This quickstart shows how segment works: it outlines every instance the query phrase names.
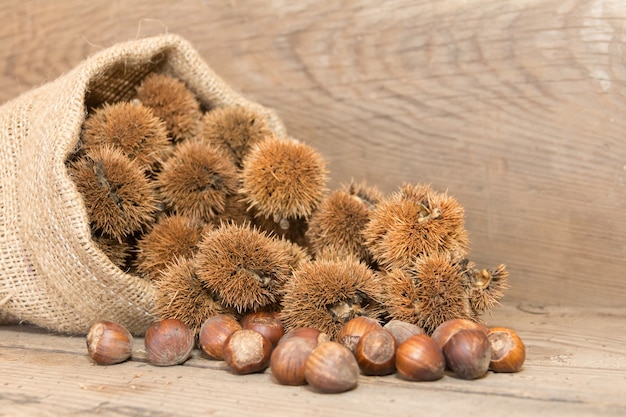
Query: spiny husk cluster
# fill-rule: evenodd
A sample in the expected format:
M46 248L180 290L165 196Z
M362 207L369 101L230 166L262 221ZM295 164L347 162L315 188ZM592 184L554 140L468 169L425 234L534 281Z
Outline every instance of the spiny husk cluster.
M163 121L173 141L177 142L196 137L200 129L200 122L202 115L200 104L193 93L179 80L165 74L153 73L145 77L141 84L137 89L137 100L147 107L151 108L155 115Z
M467 259L455 259L449 254L436 252L432 254L417 258L409 268L398 268L380 273L382 280L386 281L383 292L383 304L391 317L413 323L430 333L440 324L450 319L461 318L478 321L481 314L494 308L499 302L507 285L508 272L502 263L493 271L485 269L476 269L475 264Z
M497 305L506 287L507 272L504 265L500 265L493 274L485 269L479 271L467 257L469 252L469 239L464 224L464 209L453 197L445 193L435 192L429 184L403 184L398 191L385 198L374 208L369 222L363 232L366 244L379 268L379 273L384 282L383 303L390 317L411 322L431 333L440 323L453 318L464 318L479 321L481 315Z
M244 107L235 106L233 107L219 108L205 114L202 119L201 128L201 135L204 140L221 149L232 157L238 168L242 168L243 164L243 159L249 152L251 147L261 142L267 137L273 135L264 119L259 117L255 113Z
M140 237L137 241L136 271L140 274L154 280L168 264L178 259L185 258L190 259L196 253L203 231L214 227L210 224L205 224L192 218L177 214L172 214L161 217L151 230Z
M223 152L209 144L195 140L190 140L178 144L168 159L163 163L163 167L156 177L156 189L161 200L170 211L206 222L209 222L225 211L227 198L236 194L238 182L236 169L233 163Z
M169 146L169 142L165 125L162 120L155 116L150 108L138 103L119 102L114 104L105 104L94 112L84 123L82 135L82 148L87 152L109 145L118 149L131 159L135 160L145 169L152 169L162 160Z
M334 191L321 202L318 208L310 219L307 235L311 251L316 257L323 253L328 254L336 252L354 256L371 265L372 259L369 250L366 246L363 231L369 222L372 209L383 197L382 193L374 186L368 186L365 182L357 183L353 181L349 185Z
M291 266L297 263L285 246L267 234L247 225L225 225L204 235L196 259L199 279L205 287L218 294L224 305L234 308L239 312L255 311L275 304L279 304L282 290L291 273Z
M153 222L157 211L157 203L150 183L141 166L136 159L130 159L119 148L105 145L86 152L84 156L72 162L69 167L69 171L74 180L79 191L84 197L87 212L94 232L100 236L110 237L121 242L129 236L139 231L144 227Z
M231 308L225 306L216 293L206 288L198 277L196 268L193 258L177 258L172 262L168 263L160 272L158 277L155 281L156 293L155 308L159 319L176 318L187 324L197 335L201 326L207 318L220 314L229 314L236 317L236 312Z
M436 253L450 253L462 258L467 254L469 245L468 236L464 226L464 209L452 196L434 191L429 184L403 184L399 191L380 202L374 209L369 223L363 232L367 245L379 265L385 269L409 267L415 258Z
M282 138L272 137L256 144L243 161L242 182L242 191L250 207L255 209L258 216L262 216L272 219L277 223L283 220L289 221L293 219L307 218L318 205L323 196L327 179L326 164L320 154L311 147L302 143Z
M136 88L136 96L127 102L107 103L92 109L85 122L78 147L67 162L69 172L83 196L92 228L93 240L117 267L152 280L157 290L155 315L160 318L179 318L197 332L206 318L223 312L238 317L251 311L279 311L286 328L315 327L334 338L344 322L360 314L380 320L400 319L414 323L430 332L440 323L450 318L480 319L480 315L496 306L507 288L508 272L503 264L492 270L478 268L469 258L469 240L464 224L464 208L450 195L435 191L429 184L402 184L397 191L386 196L373 185L354 181L329 191L326 186L328 172L325 161L313 147L288 137L276 137L264 117L247 108L236 106L216 108L200 102L184 83L168 75L155 73L147 76Z
M353 258L347 258L340 260L320 260L302 263L298 269L294 270L293 275L287 284L280 317L287 330L299 327L314 327L328 334L331 339L335 338L343 325L351 319L357 316L367 316L377 319L381 317L383 311L380 307L381 292L381 283L373 270L363 263Z

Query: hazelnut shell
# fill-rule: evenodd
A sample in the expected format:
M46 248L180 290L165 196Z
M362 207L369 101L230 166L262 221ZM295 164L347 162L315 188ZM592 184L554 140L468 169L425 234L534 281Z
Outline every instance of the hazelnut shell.
M223 353L222 351L225 340L234 332L242 329L238 321L232 316L225 314L220 314L209 318L203 323L200 329L198 342L200 348L210 359L223 360Z
M357 362L352 352L340 343L330 341L319 344L309 356L305 364L304 375L308 384L321 393L338 393L347 391L353 389L358 385L359 367Z
M268 367L270 358L272 351L272 345L270 341L261 334L253 330L244 329L235 332L230 335L225 342L223 348L223 354L224 360L231 370L238 374L249 374L263 371Z
M272 313L265 313L263 314L253 313L241 319L241 324L242 328L256 331L260 333L264 336L271 342L273 346L277 345L280 339L284 334L284 327L281 321Z
M398 346L396 353L396 368L398 372L403 378L414 381L433 381L442 378L444 374L445 364L444 356L441 350L435 341L429 336L425 334L417 334L410 337L404 342Z
M346 347L352 352L354 353L360 337L369 331L383 328L377 320L366 316L357 316L344 324L340 330L337 337L337 341Z
M488 370L491 358L491 349L489 340L486 335L482 330L474 329L464 329L453 334L444 346L443 351L447 366L459 377L463 379L476 379L484 376Z
M524 343L515 331L511 329L503 327L495 327L489 329L487 336L489 340L491 348L491 357L489 369L495 372L516 372L520 371L524 363L526 355L526 351Z
M120 363L130 358L132 353L133 342L133 338L129 331L123 326L117 323L109 321L98 321L91 326L87 334L86 343L90 358L98 365L110 365Z
M306 384L306 380L304 374L305 364L309 356L318 344L316 340L299 337L293 337L279 343L272 353L270 361L270 368L275 379L280 384L293 386Z
M381 329L377 329L368 332L361 336L355 350L355 355L361 371L364 375L379 376L391 374L395 371L395 361L397 345L396 340L389 330Z
M467 329L477 329L483 331L483 333L487 334L487 326L469 319L458 318L445 321L435 328L431 336L439 346L442 349L452 335L460 330Z
M157 322L150 326L146 332L144 340L146 355L149 362L154 365L159 366L171 366L180 364L186 361L190 356L195 344L195 338L193 333L189 327L178 319L166 319Z
M315 328L311 327L299 327L291 330L283 335L279 341L278 344L282 343L292 338L302 338L307 339L313 341L316 345L325 341L329 341L328 335Z
M421 334L425 333L422 328L412 323L406 321L394 319L390 321L383 326L386 330L390 331L396 340L398 345L402 343L412 336L416 334Z

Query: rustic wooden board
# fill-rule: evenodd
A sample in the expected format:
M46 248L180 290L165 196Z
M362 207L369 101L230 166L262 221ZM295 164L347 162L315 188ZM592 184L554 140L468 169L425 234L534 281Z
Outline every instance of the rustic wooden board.
M489 374L483 379L472 381L459 380L448 374L439 382L415 383L402 380L395 375L384 377L361 377L358 388L350 392L336 395L319 394L307 387L287 387L278 385L272 378L269 370L262 374L239 376L229 372L223 362L204 359L197 350L185 365L163 368L152 366L145 361L142 338L136 340L133 360L119 365L105 367L93 365L87 357L84 338L49 334L38 329L15 326L0 327L0 416L30 415L179 416L199 415L284 416L342 415L359 417L365 415L453 415L568 415L572 416L623 415L626 411L624 392L626 385L626 358L623 347L626 339L622 330L626 315L625 309L607 309L600 311L575 310L570 308L543 308L526 305L517 307L506 306L487 319L489 324L514 327L526 342L528 355L523 371L516 374Z
M363 178L391 193L402 181L429 183L456 196L465 207L474 259L487 267L505 261L512 272L510 298L515 301L582 306L621 306L626 295L626 244L625 189L626 163L624 97L626 93L623 42L626 32L626 3L621 0L538 0L518 1L466 0L376 2L368 0L346 2L305 0L296 2L284 0L186 2L144 1L117 2L68 0L46 2L9 0L0 3L0 103L69 70L86 56L119 41L166 32L177 33L189 39L219 74L249 97L276 109L292 134L318 148L329 162L333 187L352 178Z

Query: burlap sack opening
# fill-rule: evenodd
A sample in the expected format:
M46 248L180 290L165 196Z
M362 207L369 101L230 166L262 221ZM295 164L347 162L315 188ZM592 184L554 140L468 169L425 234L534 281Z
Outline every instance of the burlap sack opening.
M78 142L82 124L89 109L102 103L129 99L138 83L148 74L155 71L168 73L184 81L207 109L223 106L247 106L264 115L272 128L279 135L284 136L284 127L274 112L248 100L238 94L213 72L188 42L176 35L163 35L114 45L90 57L63 76L0 106L0 320L27 322L53 331L72 334L85 334L93 321L102 319L113 320L125 325L133 334L142 334L153 321L154 289L149 282L121 271L93 244L88 220L82 198L67 173L65 161Z

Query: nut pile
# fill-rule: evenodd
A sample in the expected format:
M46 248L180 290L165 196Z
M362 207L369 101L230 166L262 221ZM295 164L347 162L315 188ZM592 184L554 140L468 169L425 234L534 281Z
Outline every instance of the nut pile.
M327 335L312 327L296 328L286 333L276 313L260 312L247 314L239 322L229 315L221 314L211 317L203 323L197 342L202 358L224 361L233 373L241 375L263 372L269 367L275 383L292 386L309 385L318 393L339 393L357 388L360 376L382 376L396 373L407 381L435 381L441 379L448 368L450 374L462 379L471 380L484 377L488 372L520 372L525 360L525 345L514 330L501 327L488 328L483 325L467 319L452 319L438 326L432 336L427 335L422 329L410 323L394 320L383 326L377 321L364 317L356 317L343 325L338 341L331 341ZM158 366L182 365L191 355L195 341L191 329L177 319L167 319L150 326L144 340L146 356L149 363ZM120 324L102 321L94 324L87 337L88 352L93 361L100 365L110 365L123 362L131 357L133 338Z
M374 185L353 181L330 191L326 187L328 176L325 161L313 147L289 137L276 137L263 116L246 107L211 107L200 102L182 81L161 73L151 73L137 85L133 100L102 104L89 110L75 151L68 158L66 166L84 200L94 242L122 271L150 280L156 289L154 316L167 330L176 327L176 353L166 352L167 347L157 346L153 364L168 365L185 361L195 342L209 358L225 360L236 373L258 372L269 365L270 351L278 364L288 355L311 351L299 377L286 376L284 381L314 381L318 369L335 369L330 357L353 363L352 367L369 376L397 371L408 379L438 379L442 362L434 352L447 356L444 363L462 377L475 377L475 369L453 369L467 363L459 349L432 345L438 327L454 319L480 324L482 314L497 306L509 284L507 267L481 268L469 259L469 239L464 224L464 209L451 195L435 191L430 185L405 183L386 196ZM447 344L483 352L483 363L491 356L485 352L487 343L478 336L486 333L483 324L480 332L458 337ZM130 338L118 332L111 337L101 329L99 337L92 333L89 346ZM511 344L504 329L492 336L505 351ZM414 370L414 356L429 355L428 369ZM241 357L237 352L242 345L259 348L254 355ZM280 343L283 333L309 335ZM145 339L167 339L151 328ZM342 391L345 381L320 391Z

